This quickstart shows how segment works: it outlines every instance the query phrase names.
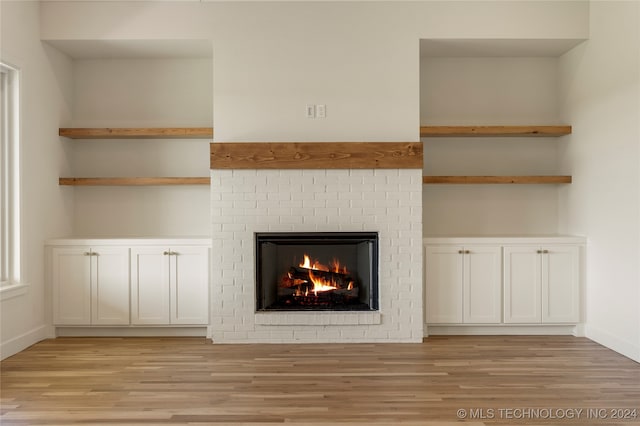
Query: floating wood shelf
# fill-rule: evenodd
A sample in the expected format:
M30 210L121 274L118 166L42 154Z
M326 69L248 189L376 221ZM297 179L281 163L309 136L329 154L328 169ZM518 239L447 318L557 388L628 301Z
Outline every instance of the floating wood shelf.
M423 183L426 184L567 184L572 182L572 176L567 176L540 175L538 176L423 176Z
M59 185L76 186L149 186L172 185L210 185L210 177L93 177L89 178L59 178Z
M163 138L167 139L172 138L193 138L208 139L213 138L213 128L209 127L199 128L192 128L187 128L59 128L59 136L67 137L73 139L138 139Z
M561 125L555 126L420 126L420 137L557 137L571 134L572 130L572 126Z

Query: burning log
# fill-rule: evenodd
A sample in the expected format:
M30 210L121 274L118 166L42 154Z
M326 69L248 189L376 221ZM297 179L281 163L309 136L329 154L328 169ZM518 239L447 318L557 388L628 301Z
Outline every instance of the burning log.
M288 274L284 276L283 276L281 280L280 281L280 287L287 288L297 287L301 285L310 283L308 274L306 277L292 277Z
M355 286L351 287L353 288L346 288L335 290L335 294L338 295L342 296L346 298L357 298L359 294L359 288Z
M288 276L291 281L303 280L311 282L311 276L331 284L339 289L347 289L351 290L355 285L355 280L350 275L338 272L314 270L302 267L295 267L293 266L289 268Z

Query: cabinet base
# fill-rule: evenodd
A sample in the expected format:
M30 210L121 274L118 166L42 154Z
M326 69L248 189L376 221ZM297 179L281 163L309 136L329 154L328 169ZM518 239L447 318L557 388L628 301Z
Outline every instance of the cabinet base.
M207 337L207 327L201 327L56 327L55 332L57 337Z
M424 330L425 338L429 335L569 335L577 337L584 337L584 331L582 326L578 325L508 325L504 324L500 325L431 325L425 324Z

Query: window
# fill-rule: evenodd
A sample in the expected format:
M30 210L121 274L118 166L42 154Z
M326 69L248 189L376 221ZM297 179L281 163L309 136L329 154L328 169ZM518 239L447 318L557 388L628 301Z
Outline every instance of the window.
M19 122L19 69L0 61L0 289L4 295L5 291L21 287L20 282L20 191Z

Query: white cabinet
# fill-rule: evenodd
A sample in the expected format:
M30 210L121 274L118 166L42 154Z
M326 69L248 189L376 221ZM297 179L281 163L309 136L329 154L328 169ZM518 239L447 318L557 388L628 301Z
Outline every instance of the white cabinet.
M453 324L457 323L474 324L496 324L502 321L501 300L501 246L463 245L445 245L426 245L425 250L425 262L426 288L425 292L426 322L430 324Z
M510 323L540 323L542 316L541 304L542 264L542 258L536 247L524 246L515 246L513 247L505 247L504 254L504 300L505 322Z
M491 324L500 323L502 319L501 252L500 246L466 246L464 250L463 260L464 264L463 273L463 323L478 323Z
M58 239L48 241L46 249L53 302L53 324L59 326L200 326L208 324L209 296L209 261L210 239Z
M462 323L462 295L463 287L462 283L463 269L462 257L458 252L458 248L454 246L425 246L425 299L426 323Z
M574 245L517 245L519 246L504 246L504 310L506 323L543 323L547 324L560 323L577 323L580 319L579 307L580 303L580 281L579 276L580 266L579 247Z
M81 248L54 248L52 255L53 316L53 324L78 325L89 325L91 321L91 274L90 257L86 257L87 249Z
M542 323L576 323L580 321L580 251L578 246L549 246L543 248L542 259Z
M51 256L53 297L53 322L57 325L121 325L129 323L129 254L128 248L116 247L53 247Z
M437 333L500 333L503 329L507 334L519 329L530 333L533 327L547 326L550 331L565 330L581 321L582 249L585 243L584 238L572 236L541 236L537 237L433 237L424 239L425 307L425 324Z
M206 325L209 321L208 297L209 293L209 249L205 247L179 246L171 248L170 263L170 324L199 324Z
M132 247L132 285L131 290L132 312L132 325L206 325L208 321L208 289L209 277L208 248L197 246L153 246L149 247Z
M131 285L132 324L161 325L170 324L169 279L169 262L168 255L163 255L163 248L153 247L133 247L131 254L131 272L132 276Z

